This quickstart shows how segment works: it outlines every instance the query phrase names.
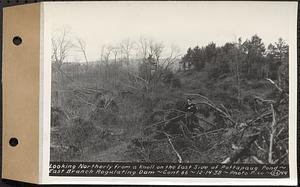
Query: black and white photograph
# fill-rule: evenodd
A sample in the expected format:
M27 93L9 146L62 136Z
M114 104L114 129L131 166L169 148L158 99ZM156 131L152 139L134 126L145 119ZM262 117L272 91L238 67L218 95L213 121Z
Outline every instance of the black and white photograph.
M51 107L50 162L88 162L99 163L103 162L150 163L176 163L185 164L192 163L207 164L211 163L224 164L289 165L289 47L289 5L279 3L254 3L248 6L242 2L237 3L227 2L219 6L218 2L211 3L205 2L127 2L111 3L99 2L92 5L64 3L53 5L51 40Z

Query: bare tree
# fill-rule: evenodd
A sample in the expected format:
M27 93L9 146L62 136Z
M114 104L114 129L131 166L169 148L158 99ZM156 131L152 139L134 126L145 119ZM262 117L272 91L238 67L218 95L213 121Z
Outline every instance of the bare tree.
M101 48L100 61L102 63L104 59L105 47L105 45L102 45Z
M103 68L101 72L99 69L100 76L104 78L105 82L109 81L111 76L111 71L109 65L110 57L113 51L113 47L110 45L103 45L101 48L101 58L100 62L104 64L102 64L99 66Z
M53 34L52 37L51 42L52 40L52 61L54 64L56 68L61 69L62 64L64 63L69 54L73 47L74 46L69 37L69 31L67 28L63 28L63 29L61 32Z
M63 27L62 31L53 34L51 39L52 43L52 54L51 59L52 57L53 71L57 72L55 73L54 74L53 79L58 79L54 82L56 82L56 87L53 87L54 94L56 98L55 100L56 102L56 106L59 107L61 106L62 100L61 102L62 99L60 91L62 89L64 81L63 76L68 77L66 78L72 79L62 70L62 66L69 55L70 52L74 46L69 37L70 33L68 29Z
M181 55L180 50L178 46L174 45L171 45L171 50L169 56L165 58L165 59L161 65L163 66L165 70L169 69L172 66L177 62L175 61L181 57Z
M139 53L140 51L142 59L146 59L148 54L149 43L147 38L143 37L140 37L138 43Z
M125 55L127 66L129 63L131 53L135 46L135 42L130 40L129 38L124 40L120 43L120 46L121 52Z
M117 57L120 52L120 48L116 46L112 48L112 52L114 57L114 61L116 64L117 60Z
M76 46L83 55L86 63L86 71L87 73L89 62L87 56L86 49L86 45L85 41L81 40L83 39L77 38L77 40L78 46Z
M156 69L158 68L161 57L164 47L163 43L161 42L156 42L153 40L149 40L149 56L151 55L155 60Z
M160 63L159 62L161 58L162 53L164 49L164 46L162 42L157 42L154 40L150 38L142 37L140 37L138 44L138 50L143 60L147 59L150 56L154 58L156 62L156 63Z
M110 56L112 52L113 48L111 45L107 45L104 49L104 61L107 65L109 62Z

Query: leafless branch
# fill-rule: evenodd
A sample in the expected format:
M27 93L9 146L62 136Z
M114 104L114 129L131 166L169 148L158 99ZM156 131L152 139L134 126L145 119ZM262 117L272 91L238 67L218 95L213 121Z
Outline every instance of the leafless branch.
M171 121L182 117L186 115L185 114L181 114L183 115L180 115L170 119L161 121L161 122L156 123L146 127L144 128L146 129L154 127L158 125L160 125Z
M94 106L96 105L85 100L79 96L75 94L74 95L74 96L86 104L91 105L89 106Z
M283 89L278 86L274 81L268 78L265 79L270 82L270 83L276 87L276 89L277 89L281 92L283 92Z
M285 154L284 154L278 159L274 161L274 164L277 164L278 162L279 161L286 157L287 156L288 156L289 151L287 149ZM280 163L279 162L279 164L280 164Z
M69 36L69 32L66 28L62 28L64 29L59 33L55 35L53 35L51 40L52 42L52 60L56 66L60 69L62 65L67 57L69 53L73 47L74 46L70 39L68 38Z
M183 94L185 95L196 96L204 100L206 102L200 102L195 104L205 104L209 106L217 111L223 115L223 117L227 118L232 124L233 125L237 124L236 123L231 117L229 114L230 113L225 112L221 109L216 106L213 102L206 97L200 94L194 94L186 93L188 94ZM223 108L225 108L224 105Z
M259 164L264 164L264 162L260 160L255 156L251 156L252 159Z
M169 136L168 134L164 132L164 133L166 136L173 150L178 158L178 162L181 163L182 163L182 157L181 156L175 148L170 138L170 134Z
M77 39L78 46L77 46L82 53L86 62L87 67L89 63L86 52L86 44L82 39L78 38Z
M218 126L212 123L197 115L195 115L199 120L205 122L205 123L210 125L214 127Z
M270 142L269 146L268 161L271 164L275 163L274 162L272 156L273 158L273 144L275 132L276 119L276 115L274 109L273 104L270 104L271 109L272 113L272 118L271 129L269 142Z
M225 112L219 108L217 107L213 104L206 102L198 102L194 104L204 104L209 106L213 109L220 113L222 117L223 117L229 121L230 122L230 126L235 126L236 124L236 123L232 118L232 117Z
M254 143L258 149L266 153L268 152L268 151L264 149L260 146L258 144L256 140Z
M277 137L282 133L285 128L286 127L282 127L275 136L276 137Z
M193 136L192 137L192 138L199 137L205 135L211 134L212 133L216 133L217 132L227 130L224 128L219 128L221 129L211 130L213 131L208 131L203 133L197 134Z
M131 53L134 48L135 44L135 42L130 40L128 37L127 39L123 40L120 44L120 50L125 56L127 61L127 65L128 65Z
M195 96L200 98L204 100L209 103L209 104L214 105L212 101L211 101L206 97L200 94L189 93L185 93L184 95L191 96Z
M273 100L267 100L262 98L258 96L255 96L255 99L260 101L260 102L269 104L270 103L275 103L275 101Z
M266 112L268 113L264 113L254 119L253 119L246 124L249 126L250 126L254 124L256 122L266 117L268 117L272 115L272 113L270 112Z
M231 159L230 161L230 157L228 157L223 161L220 163L225 164L226 164L230 163Z

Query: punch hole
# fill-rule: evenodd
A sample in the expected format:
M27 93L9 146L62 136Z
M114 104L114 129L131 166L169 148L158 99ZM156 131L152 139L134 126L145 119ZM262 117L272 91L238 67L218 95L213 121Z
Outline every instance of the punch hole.
M16 138L10 138L9 143L10 146L14 147L18 145L18 139Z
M22 42L22 38L18 36L15 36L13 39L13 43L17 46L21 44Z

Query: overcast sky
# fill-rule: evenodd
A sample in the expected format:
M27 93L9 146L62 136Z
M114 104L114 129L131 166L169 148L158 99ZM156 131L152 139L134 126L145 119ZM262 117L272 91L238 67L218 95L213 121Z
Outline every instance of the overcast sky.
M212 41L218 45L222 45L226 42L231 42L240 37L244 40L249 38L256 33L261 37L266 45L274 42L280 37L288 41L288 31L291 16L295 9L295 3L271 2L168 2L101 2L77 3L66 2L62 3L48 3L45 10L47 15L51 17L51 24L54 31L65 26L70 27L72 35L83 39L86 43L87 49L87 53L89 60L97 60L100 56L101 46L105 44L115 44L127 38L137 39L141 36L151 37L157 41L162 41L166 47L174 44L178 46L183 53L190 47L206 45ZM72 53L73 58L82 59L80 54L76 53Z

